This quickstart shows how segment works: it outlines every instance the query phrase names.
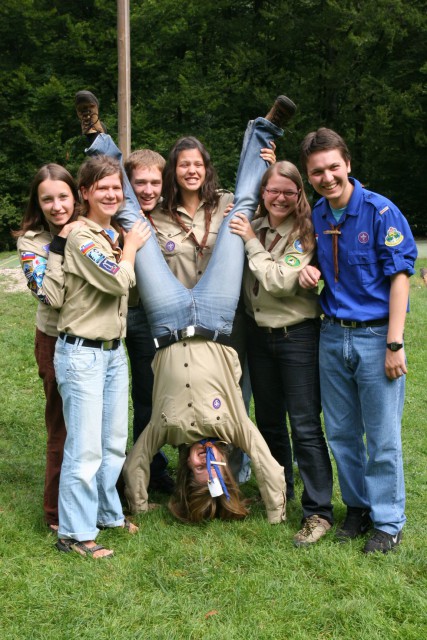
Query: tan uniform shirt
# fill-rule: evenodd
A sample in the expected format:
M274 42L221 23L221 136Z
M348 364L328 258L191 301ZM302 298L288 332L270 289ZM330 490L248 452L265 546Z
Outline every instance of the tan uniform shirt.
M59 272L62 278L62 257L49 252L49 247L52 240L52 236L50 232L41 227L39 229L28 231L18 239L17 244L18 252L22 268L27 281L27 285L33 295L39 302L36 314L36 325L39 330L48 335L54 337L58 335L57 325L58 321L59 313L57 309L51 306L49 297L44 287L45 274L49 268L53 271Z
M103 228L85 217L86 225L73 230L68 236L65 250L64 271L65 285L63 306L61 307L58 324L58 331L84 338L98 340L109 340L124 337L126 327L128 287L135 285L135 276L133 266L127 261L116 263L110 244L100 233ZM61 296L58 289L58 304Z
M303 290L298 283L299 273L306 265L310 264L314 251L305 252L298 238L289 236L294 222L293 218L288 218L276 229L270 229L267 216L254 220L252 227L259 238L261 228L267 228L265 249L258 238L254 238L245 243L245 250L247 257L247 263L244 275L244 294L246 311L256 322L258 326L264 327L279 328L296 324L306 319L319 317L321 312L318 300L317 290ZM278 232L281 237L270 253L268 249L274 240ZM260 286L254 286L258 280Z
M221 192L217 207L212 214L210 229L207 241L207 245L200 256L193 241L188 235L160 206L153 211L153 219L157 229L157 237L160 247L169 267L179 281L183 283L186 288L193 288L201 278L210 260L217 237L219 228L224 218L224 212L228 204L233 202L234 194L227 192ZM202 201L192 219L182 206L178 207L178 213L185 223L191 230L200 243L205 235L205 213Z
M150 474L150 462L154 454L166 443L171 445L192 444L206 437L215 437L239 447L250 456L261 494L265 504L269 522L276 523L285 519L285 487L284 470L272 456L267 445L258 430L249 419L246 413L239 384L241 372L237 354L232 348L199 338L174 344L157 352L153 362L154 379L153 402L153 411L150 422L141 435L128 456L123 471L126 484L126 493L132 512L137 513L148 510L148 497L147 490Z

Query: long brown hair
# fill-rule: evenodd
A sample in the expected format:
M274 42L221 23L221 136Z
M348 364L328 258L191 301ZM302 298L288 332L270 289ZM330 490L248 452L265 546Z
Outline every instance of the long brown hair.
M21 228L16 231L12 231L12 236L16 238L24 235L27 231L36 229L41 226L49 231L49 226L40 207L38 195L38 189L40 184L46 180L62 181L68 185L74 198L76 205L79 203L79 196L75 181L69 172L63 166L53 163L49 163L41 167L36 173L31 183L29 197L21 224ZM77 218L77 207L75 206L73 215L70 218L69 223Z
M206 173L205 180L199 191L199 197L205 204L205 213L212 213L217 205L219 199L217 175L212 163L209 153L204 145L195 137L188 136L181 138L175 143L170 152L167 160L163 175L163 187L162 191L163 199L163 208L174 218L177 213L177 207L182 204L181 199L180 189L176 179L176 169L179 155L183 150L195 149L199 151L202 157Z
M305 251L309 251L313 249L315 245L315 238L311 215L311 209L305 193L302 177L296 166L292 163L288 161L280 161L269 167L264 174L261 182L260 193L261 196L270 179L274 175L279 175L290 179L296 186L299 193L294 214L295 221L290 234L293 239L299 238ZM263 217L268 215L262 196L260 199L260 209L259 213L256 217Z
M179 450L176 487L168 505L169 510L176 518L185 523L198 523L216 518L224 520L241 520L247 516L248 511L244 504L240 491L227 465L222 468L222 474L230 496L229 501L224 494L216 498L211 496L207 484L201 484L195 481L193 474L187 463L190 446L182 445ZM225 461L227 460L226 444L216 443Z

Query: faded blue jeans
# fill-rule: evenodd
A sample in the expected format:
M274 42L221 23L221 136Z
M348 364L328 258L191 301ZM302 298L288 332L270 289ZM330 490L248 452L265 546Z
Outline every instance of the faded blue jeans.
M337 464L339 480L343 501L347 506L368 509L375 528L394 535L401 530L406 520L404 512L405 500L401 436L401 419L403 410L405 386L405 376L392 381L386 377L384 366L388 325L362 328L344 328L325 319L321 324L319 359L320 365L321 396L328 442Z
M258 118L248 124L241 153L233 209L224 220L220 228L212 256L205 273L193 289L188 289L173 275L164 259L153 232L146 244L137 253L135 267L138 290L154 337L167 336L189 326L200 326L220 334L230 335L241 288L244 260L244 244L239 236L230 232L229 222L236 211L243 212L250 220L258 206L260 182L269 164L260 157L260 149L269 146L270 141L283 135L283 131L264 118ZM140 217L140 206L129 182L125 175L125 204L116 219L125 229L129 229ZM88 156L103 154L122 159L122 154L109 135L99 134L87 152Z

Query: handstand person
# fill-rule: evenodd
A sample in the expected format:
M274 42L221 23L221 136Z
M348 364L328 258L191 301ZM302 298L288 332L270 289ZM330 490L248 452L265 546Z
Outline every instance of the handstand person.
M214 508L219 500L209 492L218 474L212 467L208 486L206 474L201 472L207 464L205 451L200 448L200 440L216 438L238 446L250 455L271 524L285 520L285 482L283 469L274 459L260 433L247 417L239 385L241 371L236 352L228 346L235 311L240 293L244 258L243 244L240 239L229 232L228 221L233 215L232 211L221 225L212 257L204 274L193 289L188 289L177 280L168 268L153 234L136 257L135 269L140 295L150 323L157 351L153 364L154 377L153 412L150 422L129 454L124 469L126 492L132 511L136 513L148 510L149 463L154 453L165 443L177 446L191 444L190 455L180 455L180 469L195 458L193 476L203 488L209 506L199 510L199 517L192 508L192 488L179 486L172 502L174 512L184 519L192 521L219 515L223 517L243 517L246 508L226 511ZM258 189L263 174L268 165L259 158L259 150L268 146L269 141L284 133L278 124L285 123L293 114L295 107L289 99L280 96L267 118L259 118L250 124L245 138L238 175L233 211L240 211L251 217L258 203ZM117 219L126 229L139 217L139 206L131 189L125 188L126 205ZM116 156L120 153L111 140L111 152ZM97 139L87 153L96 153ZM218 499L227 506L232 502L227 497ZM215 457L223 457L212 442ZM178 478L184 477L179 469Z

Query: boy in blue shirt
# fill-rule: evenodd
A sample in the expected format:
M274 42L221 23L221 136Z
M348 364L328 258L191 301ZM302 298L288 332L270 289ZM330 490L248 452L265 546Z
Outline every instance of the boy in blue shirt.
M347 507L347 517L336 535L343 541L363 535L373 522L373 534L363 547L366 554L377 551L386 553L400 543L405 519L404 511L405 499L401 439L401 424L407 368L404 350L403 337L409 290L409 276L413 274L417 250L408 222L396 206L386 198L363 188L360 182L350 177L350 153L343 139L331 129L321 128L306 136L301 146L301 160L309 182L321 197L313 210L313 221L318 244L318 266L308 266L301 272L300 285L305 288L314 288L322 277L325 285L321 295L321 305L325 316L322 322L319 354L322 401L327 437L337 465L342 498Z

